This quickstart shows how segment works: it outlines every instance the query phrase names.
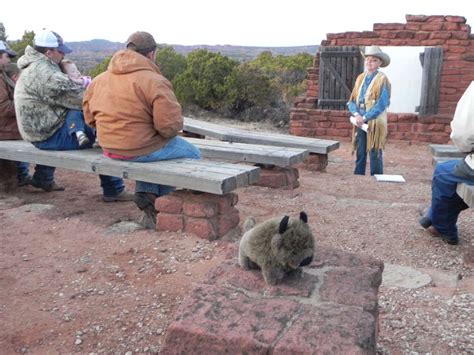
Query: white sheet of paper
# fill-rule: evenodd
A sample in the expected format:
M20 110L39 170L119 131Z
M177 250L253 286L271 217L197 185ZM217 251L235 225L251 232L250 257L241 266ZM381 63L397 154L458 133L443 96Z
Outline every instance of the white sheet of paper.
M397 182L401 183L402 182L406 182L406 181L403 176L399 175L395 175L379 174L374 174L374 178L375 177L377 181L384 182Z
M353 116L350 117L350 122L355 126L357 126L356 120L357 119ZM364 123L361 128L363 130L366 132L367 132L368 128L368 124Z

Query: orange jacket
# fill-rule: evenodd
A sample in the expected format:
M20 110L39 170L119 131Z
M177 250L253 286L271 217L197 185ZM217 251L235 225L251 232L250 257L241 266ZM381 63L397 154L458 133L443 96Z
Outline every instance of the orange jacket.
M97 136L100 146L111 153L126 156L133 156L146 155L163 147L169 139L175 137L183 127L183 121L181 107L176 98L171 84L160 72L158 66L146 57L131 50L121 50L114 55L108 67L107 71L96 77L88 87L84 96L83 106L86 123L97 128Z

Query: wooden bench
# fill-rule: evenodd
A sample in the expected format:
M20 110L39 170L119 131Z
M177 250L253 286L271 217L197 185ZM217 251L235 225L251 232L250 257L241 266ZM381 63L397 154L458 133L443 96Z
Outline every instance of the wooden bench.
M205 137L208 136L223 141L239 143L254 144L282 147L298 148L308 150L310 155L309 157L310 163L318 167L312 170L318 170L323 171L327 165L328 154L332 151L339 148L340 142L336 141L319 139L289 135L265 132L253 132L246 130L233 127L224 126L186 117L184 119L184 131L193 134Z
M138 180L191 190L187 192L178 191L170 196L163 196L167 199L179 199L182 208L172 217L174 221L181 219L181 224L167 222L166 218L170 211L165 209L167 205L162 203L161 198L157 199L157 208L160 212L160 206L164 206L164 214L158 213L157 230L181 230L197 234L194 226L209 222L214 227L199 236L211 239L223 236L230 230L238 225L238 212L234 207L237 202L236 195L232 193L235 189L248 186L255 183L259 180L260 169L254 166L203 160L180 159L147 163L140 163L114 160L104 157L100 149L90 149L66 151L51 151L39 150L29 143L24 141L0 141L0 159L15 161L20 161L91 173L122 177L126 179ZM200 214L196 208L191 216L183 214L187 200L192 200L192 204L202 204L204 208L210 204L215 206L211 213ZM228 215L233 216L230 224ZM195 219L206 218L205 222ZM204 194L196 195L196 192L203 192ZM162 221L160 226L160 217Z
M203 157L213 159L221 159L242 162L247 162L284 167L289 167L295 164L303 162L310 152L305 149L285 147L281 146L274 146L236 143L206 139L201 139L185 137L185 139L199 148Z
M432 155L432 161L433 167L440 163L451 160L459 160L463 159L466 155L466 153L461 152L456 146L452 145L435 144L431 144L430 147ZM457 186L457 194L464 200L466 204L472 208L474 205L474 186L465 184L460 182Z

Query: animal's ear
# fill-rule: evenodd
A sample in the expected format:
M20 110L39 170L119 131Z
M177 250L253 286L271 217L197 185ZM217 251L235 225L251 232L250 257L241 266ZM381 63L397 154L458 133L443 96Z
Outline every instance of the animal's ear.
M300 213L300 219L305 223L309 222L308 221L308 218L307 214L303 211L301 212Z
M279 230L279 234L283 234L288 228L289 216L284 216L282 220L280 221Z

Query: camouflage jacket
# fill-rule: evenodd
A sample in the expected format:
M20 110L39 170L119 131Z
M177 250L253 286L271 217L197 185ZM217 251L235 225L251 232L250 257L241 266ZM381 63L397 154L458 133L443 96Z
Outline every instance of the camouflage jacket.
M81 85L74 83L67 75L62 72L57 64L30 46L26 47L25 54L16 62L21 70L21 74L15 88L14 99L19 131L23 139L30 142L40 142L48 139L64 124L66 115L69 109L81 110L84 90Z

